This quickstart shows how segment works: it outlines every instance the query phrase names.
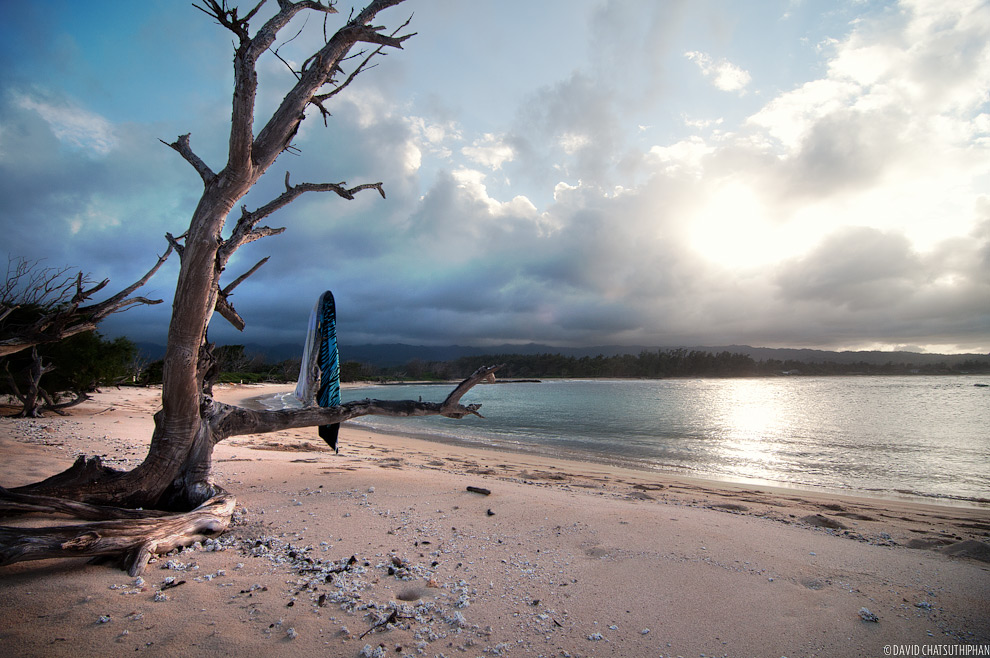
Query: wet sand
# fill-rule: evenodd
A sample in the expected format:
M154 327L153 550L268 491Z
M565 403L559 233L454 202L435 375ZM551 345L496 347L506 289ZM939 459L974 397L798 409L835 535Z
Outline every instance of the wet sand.
M883 656L885 645L990 645L990 511L723 483L378 434L344 424L339 456L320 441L314 428L229 438L215 449L215 478L239 500L234 524L216 543L157 559L138 582L121 571L76 560L49 560L0 566L0 656L237 655L259 650L271 655L404 656ZM116 467L133 467L145 455L160 391L127 388L103 392L65 418L0 421L0 485L9 487L36 481L68 467L78 454L97 454ZM262 394L272 387L236 386L217 390L219 400L234 403Z

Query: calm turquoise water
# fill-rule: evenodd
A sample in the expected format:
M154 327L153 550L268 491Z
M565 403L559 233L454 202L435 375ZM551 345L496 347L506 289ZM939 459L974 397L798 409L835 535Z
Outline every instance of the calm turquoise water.
M973 385L990 382L988 377L918 377L861 377L664 380L576 380L478 386L465 396L463 403L480 402L485 419L414 418L408 419L365 417L353 423L381 431L398 432L446 441L485 445L582 460L735 481L760 482L882 496L906 495L990 506L990 389ZM443 400L451 386L374 386L343 391L344 401L365 398Z

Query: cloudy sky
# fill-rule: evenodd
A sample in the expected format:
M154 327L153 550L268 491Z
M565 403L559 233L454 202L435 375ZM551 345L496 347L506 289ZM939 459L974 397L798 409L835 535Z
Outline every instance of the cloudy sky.
M305 196L267 221L288 231L242 248L228 268L231 279L265 255L272 259L231 298L249 326L240 336L217 315L210 336L220 342L300 342L310 308L323 289L337 296L341 343L486 344L537 342L566 346L621 344L668 346L742 343L761 346L989 352L990 329L990 5L984 0L764 0L744 3L733 0L410 0L381 14L378 23L396 27L412 15L413 37L334 101L329 128L315 115L305 122L294 154L284 154L244 202L251 210L279 194L287 170L295 182L384 182L387 200L370 191L351 202L324 195ZM217 171L223 167L230 111L232 37L184 0L0 2L0 252L75 267L121 287L140 277L166 248L164 233L182 234L202 189L191 166L160 142L190 132L193 149ZM168 303L129 311L105 323L104 333L163 342L178 263L174 257L143 292ZM315 17L286 29L280 55L299 63L319 44L323 22ZM261 112L272 108L294 80L284 64L271 55L260 64Z

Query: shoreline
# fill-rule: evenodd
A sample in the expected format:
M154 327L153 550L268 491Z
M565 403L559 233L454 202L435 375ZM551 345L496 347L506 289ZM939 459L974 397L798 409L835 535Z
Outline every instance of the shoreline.
M696 480L709 486L753 487L812 496L832 496L888 502L904 502L951 508L982 510L990 514L990 498L974 498L963 496L943 496L906 491L865 491L798 484L764 479L723 476L671 465L652 465L618 457L606 458L595 452L557 448L553 455L540 450L546 446L517 447L505 442L484 442L466 439L426 430L398 429L374 427L357 419L341 425L365 432L398 437L405 437L443 445L541 457L552 460L597 466L605 466L667 477ZM294 384L251 384L238 386L256 387L264 393L239 397L237 403L252 408L264 408L259 399L294 390ZM384 384L369 382L342 383L342 388L352 390L385 385L389 386L438 384L438 382L423 382ZM452 428L456 435L456 426Z
M820 497L836 497L883 503L901 502L955 509L969 509L990 512L990 499L938 496L898 491L886 493L848 490L767 480L724 477L672 466L658 466L653 468L629 462L595 460L596 454L573 451L569 454L545 454L537 451L500 444L488 444L448 437L444 435L404 430L391 430L363 425L358 421L347 421L342 427L349 426L356 430L373 434L420 440L429 443L476 449L522 456L530 455L551 461L583 465L599 466L676 479L682 479L711 487L748 488L763 489L780 495L789 493Z
M66 559L0 566L0 643L12 656L229 655L262 650L274 656L324 655L347 656L427 656L652 656L883 655L883 647L898 644L990 644L990 515L984 510L739 485L380 434L344 425L337 456L309 428L227 438L214 451L214 477L239 500L235 523L209 550L188 550L151 563L140 582L113 568ZM159 391L152 389L105 390L64 418L0 421L0 485L10 487L39 480L70 465L77 453L102 454L109 465L132 469L147 453ZM259 386L218 386L216 399L233 404L258 394ZM863 607L880 620L865 621Z

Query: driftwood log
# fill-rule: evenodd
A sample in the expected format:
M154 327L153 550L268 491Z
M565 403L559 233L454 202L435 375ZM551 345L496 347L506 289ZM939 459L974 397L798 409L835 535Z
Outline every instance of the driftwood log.
M81 524L27 529L0 525L0 565L21 561L88 556L117 558L132 577L140 575L152 555L166 553L218 535L227 528L234 512L235 498L228 494L216 496L190 512L171 514L150 510L142 516L133 514L138 510L123 510L112 508L94 509L93 505L74 509L61 502L53 503L45 502L45 497L34 497L23 494L17 497L23 508L71 513L118 515L129 517ZM38 502L32 505L31 498L37 498Z

